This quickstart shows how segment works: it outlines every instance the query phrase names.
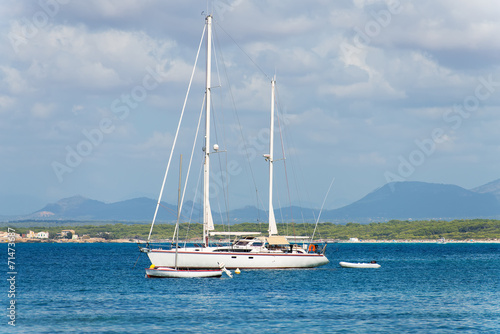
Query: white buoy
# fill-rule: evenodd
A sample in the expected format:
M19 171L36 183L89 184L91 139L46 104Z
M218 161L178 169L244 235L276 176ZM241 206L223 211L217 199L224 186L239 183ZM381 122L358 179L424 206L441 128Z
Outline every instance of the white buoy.
M240 274L241 272L239 268L238 267L235 271L236 274Z

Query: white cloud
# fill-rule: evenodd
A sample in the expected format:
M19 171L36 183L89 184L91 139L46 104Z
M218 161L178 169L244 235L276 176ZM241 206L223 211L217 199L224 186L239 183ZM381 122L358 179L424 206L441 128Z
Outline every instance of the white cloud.
M31 90L29 85L19 70L15 68L7 66L0 66L0 70L4 73L3 81L7 86L7 90L14 95L18 95L26 92Z
M42 119L46 119L53 115L55 107L55 104L49 104L35 103L31 109L31 113L34 117Z
M392 85L388 80L387 72L392 70L390 63L386 61L381 64L370 59L371 64L368 63L367 58L369 55L373 58L374 51L367 47L361 49L357 49L353 46L344 44L344 48L354 48L355 51L341 54L341 58L346 67L354 67L364 71L367 75L366 80L355 82L350 84L334 85L329 85L321 88L324 93L330 93L343 98L348 97L352 98L356 97L380 99L400 99L406 96L405 92L395 88Z
M495 2L483 0L473 2L445 0L441 1L425 1L402 3L402 13L395 18L396 23L389 25L386 36L393 39L394 44L410 47L415 47L433 51L450 49L461 50L476 50L476 51L500 48L500 42L496 36L500 28L500 24L497 19L500 14L500 6ZM404 29L399 29L404 22Z
M36 37L20 47L17 56L20 60L31 64L27 72L17 73L17 78L21 76L29 76L39 80L50 80L92 91L103 90L109 90L141 81L146 72L146 67L155 67L159 65L164 65L175 47L175 43L163 40L155 40L142 32L114 30L98 31L89 31L85 26L53 25L47 25L44 30L40 30ZM11 83L10 85L18 89L24 85ZM11 70L9 74L13 82L15 73Z
M150 5L150 1L143 1L139 2L132 0L111 0L105 1L93 0L89 0L84 3L78 4L75 5L81 10L86 9L89 13L98 14L103 17L109 18L113 18L126 16L130 16L136 14L146 7Z
M158 155L158 152L168 152L173 142L174 138L171 133L161 133L155 131L152 136L148 138L145 142L138 144L132 146L135 152L135 155L144 156L142 155L150 156L154 156Z
M359 165L374 166L379 166L386 167L387 161L385 157L381 156L380 152L368 152L349 156L345 156L340 159L343 164L355 166Z
M81 111L84 110L84 106L80 105L74 105L72 108L72 113L77 114Z
M14 99L8 96L4 96L0 95L0 113L4 112L12 106L14 105L15 101Z

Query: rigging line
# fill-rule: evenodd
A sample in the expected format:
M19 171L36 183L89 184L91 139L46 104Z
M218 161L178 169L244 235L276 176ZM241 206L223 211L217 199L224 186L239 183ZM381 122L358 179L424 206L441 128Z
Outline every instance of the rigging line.
M302 219L302 224L304 227L304 233L305 231L304 235L308 235L308 231L304 216L304 214L302 210L300 210L300 214Z
M227 182L224 182L222 173L223 169L222 170L221 155L217 153L217 159L219 163L220 177L220 184L223 190L224 205L226 206L226 211L228 211L228 202L227 198L228 198L224 184ZM216 117L214 112L212 112L212 119L215 137L216 138L216 142L218 142L218 133L216 123ZM212 106L211 111L215 110L215 109L212 103ZM218 203L219 209L220 207L220 203ZM218 200L219 202L219 198L217 198Z
M221 207L220 202L218 199L217 204L219 212L219 214L221 221L224 227L223 221L223 217Z
M257 63L248 55L245 51L233 38L229 33L225 31L223 27L215 20L216 23L222 30L235 44L247 57L262 74L270 81L271 79Z
M202 161L200 166L198 178L193 199L193 203L190 214L188 227L186 233L185 241L184 243L184 247L186 247L187 240L188 240L190 225L194 211L195 202L198 195L198 190L200 186L200 182L202 174L204 161ZM200 215L201 217L201 212Z
M167 210L171 212L169 213L173 213L171 214L174 215L176 214L174 210L165 206L162 203L161 205L162 207ZM187 217L185 217L185 216L181 214L180 219L181 219L187 222ZM174 235L176 231L176 230L175 226L174 229ZM175 236L174 237L175 239Z
M281 223L286 226L285 235L288 235L288 227L284 220L282 207L280 203L279 196L278 197L278 202L279 208L281 219Z
M201 123L203 112L205 105L206 99L206 95L205 93L202 105L198 122L195 136L193 142L192 152L191 153L190 160L186 177L186 180L183 191L182 201L183 203L187 185L187 180L190 174L190 172L194 155L194 153ZM181 209L182 207L182 203L181 204Z
M259 199L260 204L263 209L261 210L264 211L266 213L268 213L268 211L264 205L262 201L262 198L261 197L257 198ZM261 233L265 233L262 231L261 222L261 221L259 221L259 230Z
M295 161L291 163L291 168L292 176L294 183L295 192L296 192L299 204L302 221L305 223L304 213L302 209L304 207L303 203L302 198L299 194L303 193L299 190L299 184L297 174L297 167L300 171L300 164L299 164ZM306 234L309 234L308 229L308 225L304 225L304 230ZM310 198L309 192L306 189L306 198ZM303 171L300 175L304 175Z
M331 182L329 187L322 204L320 211L318 215L313 233L311 237L311 243L312 243L317 227L322 211L327 198L330 191L332 187L335 180L335 178L334 176Z
M228 231L230 231L231 227L230 229L229 211L229 196L226 196L226 217L228 224ZM226 191L228 195L229 193L229 181L227 181L225 187L226 185ZM228 171L228 163L227 154L226 156L226 161L225 159L226 166L225 170ZM227 177L229 177L229 173L227 173Z
M223 169L222 170L221 155L217 153L217 159L219 163L220 177L220 184L223 191L224 204L226 207L226 213L228 210L228 205L226 189L224 186L224 182L222 173ZM218 135L215 116L215 114L213 111L212 116L213 125L216 141L217 143L218 141ZM217 197L218 205L222 223L223 223L222 214L221 215L220 204L220 200L218 196ZM211 110L215 109L212 104L212 106ZM229 220L228 223L229 225Z
M288 177L287 166L285 152L283 139L281 123L281 118L277 112L278 125L280 136L281 147L283 156L283 163L284 167L285 177L287 188L288 199L290 204L290 211L291 219L292 223L293 235L296 235L295 226L295 224L293 220L293 211L291 203L290 186L289 187ZM279 106L278 104L278 108L279 110Z
M183 202L184 204L184 198L190 173L192 163L195 149L198 135L202 118L204 108L206 100L206 94L204 94L204 96L201 109L197 127L196 130L193 142L193 147L192 147L190 159L187 172L184 186L181 201L179 208L179 212L182 212ZM177 230L177 225L176 228Z
M296 169L295 165L298 162L292 159L291 164L291 171L293 178L295 189L299 203L299 207L301 208L303 207L302 200L301 196L299 196L300 192L298 186ZM279 88L280 87L276 86L276 94L277 98L276 101L278 107L278 120L285 118L279 115L285 115L285 112L284 112L280 102L281 102L279 92ZM289 143L291 139L287 132L284 132L284 139L287 143L287 147L294 147ZM303 223L305 223L304 215L302 210L299 210L300 212ZM307 230L307 225L304 224L304 231L306 235L309 234ZM311 196L306 196L309 198ZM300 168L300 163L299 166Z
M194 198L193 198L191 210L186 231L185 241L184 243L184 247L186 247L186 243L189 237L190 225L192 221L192 215L193 217L195 203L200 182L203 168L203 162L202 160L201 165L202 165L199 170L198 179L196 184ZM204 112L206 100L206 94L205 92L200 112L200 114L199 118L196 132L196 136L193 142L193 146L191 156L189 167L190 169L191 165L197 139L197 137L199 133L199 129L201 124L202 117ZM184 189L184 195L185 193L185 189ZM189 170L188 173L189 175Z
M174 210L160 203L160 206L167 210L168 211L169 211L174 215L176 214Z
M229 184L227 181L224 186L226 187L224 196L226 209L226 217L228 224L228 231L230 231L229 210ZM215 36L214 41L215 46L214 49L214 54L217 49L222 50L220 46L219 37L218 39L217 29L212 29ZM222 87L222 82L220 76L218 58L216 54L215 59L217 72L217 76L219 81L219 87ZM220 89L221 95L221 102L222 120L222 124L226 124L225 120L224 105L224 100L222 97L222 92ZM223 126L223 131L222 135L223 145L226 149L226 128L227 127ZM225 170L227 174L228 168L228 156L226 153L225 166ZM222 62L222 66L224 63L222 55L222 51L220 51ZM222 170L222 165L219 157L220 170ZM216 139L217 137L217 131L216 133ZM221 221L223 221L222 218L221 216Z
M153 219L148 237L149 242L152 232L153 228L155 222L162 196L167 177L171 162L173 154L177 140L180 128L184 114L186 105L194 75L200 51L202 45L205 32L206 28L205 24L197 53L190 80L186 94L181 114L172 146L162 185L158 200Z
M213 29L212 31L215 38L214 38L212 42L213 44L214 59L217 71L216 69L216 71L218 79L219 84L218 87L222 87L222 82L220 76L217 53L217 48L218 46L220 50L220 46L216 29Z
M225 64L224 57L221 51L220 55L222 62L222 67L224 71L224 75L226 78L229 94L230 95L233 108L233 112L235 116L236 120L238 124L238 128L243 144L245 156L248 167L254 187L256 195L256 203L258 219L260 222L260 214L258 209L259 207L259 195L254 173L252 167L250 163L250 153L248 149L248 144L245 137L243 133L242 127L235 101L231 85L229 82L229 78ZM225 32L222 26L221 29Z
M176 212L172 209L162 204L160 204L160 206L168 211L173 215L176 215ZM181 217L183 220L187 220L187 217L186 217L181 213L180 219ZM176 228L175 226L174 231L174 237L172 238L175 238Z

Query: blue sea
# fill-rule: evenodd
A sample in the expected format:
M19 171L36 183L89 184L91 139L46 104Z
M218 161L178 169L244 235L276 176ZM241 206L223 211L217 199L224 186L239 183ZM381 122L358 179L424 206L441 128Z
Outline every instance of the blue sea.
M279 333L500 333L500 244L396 244L337 243L328 245L327 254L331 264L315 269L299 270L245 270L233 278L189 279L146 279L144 270L150 263L145 254L140 254L135 244L15 244L15 298L8 298L9 280L4 285L2 332L37 333ZM381 269L343 269L338 265L339 261L363 262L374 260L381 264ZM15 327L9 325L9 302L15 299ZM7 259L7 245L3 243L2 248Z

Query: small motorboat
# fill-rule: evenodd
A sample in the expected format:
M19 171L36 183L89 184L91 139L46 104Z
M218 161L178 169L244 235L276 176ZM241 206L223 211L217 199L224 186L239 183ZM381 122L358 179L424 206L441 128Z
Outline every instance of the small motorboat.
M339 263L341 267L346 268L379 268L381 267L380 264L379 264L374 261L369 262L371 263L357 263L345 262L341 262Z

